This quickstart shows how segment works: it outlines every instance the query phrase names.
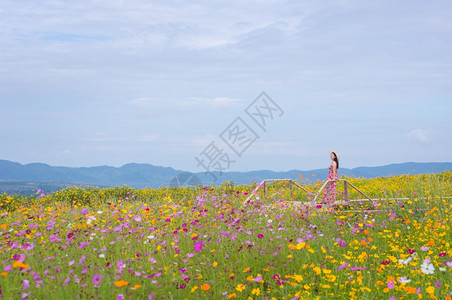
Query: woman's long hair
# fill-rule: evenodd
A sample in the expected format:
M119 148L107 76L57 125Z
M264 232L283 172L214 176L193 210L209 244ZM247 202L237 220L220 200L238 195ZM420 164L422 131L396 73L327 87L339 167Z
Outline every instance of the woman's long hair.
M339 161L337 156L335 152L331 152L334 154L334 161L335 161L337 165L337 169L339 169Z

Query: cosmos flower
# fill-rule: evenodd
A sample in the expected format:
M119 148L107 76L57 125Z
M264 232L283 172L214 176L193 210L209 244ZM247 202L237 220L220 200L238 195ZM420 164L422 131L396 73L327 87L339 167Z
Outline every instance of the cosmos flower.
M95 287L99 287L102 281L102 275L97 273L96 273L92 275L92 281Z

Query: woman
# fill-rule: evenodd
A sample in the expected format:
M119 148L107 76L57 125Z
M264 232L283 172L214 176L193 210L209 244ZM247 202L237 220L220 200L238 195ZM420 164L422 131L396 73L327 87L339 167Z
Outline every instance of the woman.
M327 180L337 180L338 178L338 174L339 162L337 154L333 151L330 151L330 157L332 161L330 166L329 167L329 171L327 176ZM336 183L335 181L333 182L328 182L324 195L322 203L334 203L336 200Z

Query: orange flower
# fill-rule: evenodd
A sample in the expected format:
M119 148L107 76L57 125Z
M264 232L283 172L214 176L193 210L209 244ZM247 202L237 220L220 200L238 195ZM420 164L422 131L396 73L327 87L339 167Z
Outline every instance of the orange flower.
M434 246L435 245L434 241L432 241L430 240L427 244L430 246Z
M120 287L122 287L128 285L128 282L123 280L118 280L120 281L116 281L114 282L115 286Z
M201 285L200 289L201 287L201 289L206 291L210 289L210 285L206 283L202 285Z
M23 262L17 261L13 263L13 267L15 268L19 267L25 269L29 268L29 265L24 264Z

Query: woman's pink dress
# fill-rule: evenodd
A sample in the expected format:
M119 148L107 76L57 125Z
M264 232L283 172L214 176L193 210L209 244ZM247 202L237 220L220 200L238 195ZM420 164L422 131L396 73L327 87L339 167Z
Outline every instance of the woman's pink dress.
M325 194L324 192L323 202L325 202L332 203L336 201L336 182L329 182L326 187ZM327 180L337 180L337 172L335 177L333 174L333 165L332 163L329 167L329 171L327 176ZM329 197L328 195L329 193Z

